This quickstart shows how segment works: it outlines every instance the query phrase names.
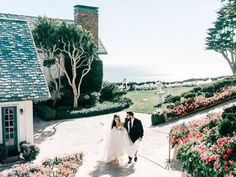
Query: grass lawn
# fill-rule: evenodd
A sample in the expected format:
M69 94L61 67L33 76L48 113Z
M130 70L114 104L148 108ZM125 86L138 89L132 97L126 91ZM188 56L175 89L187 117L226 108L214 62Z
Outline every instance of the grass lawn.
M135 112L142 113L146 113L150 114L154 112L156 109L157 108L153 107L157 105L156 100L157 102L157 97L155 93L157 91L155 90L147 90L145 91L132 91L128 92L125 96L133 101L134 104L129 108L127 109ZM195 87L183 87L181 88L173 88L173 94L176 95L180 95L184 92L186 92L190 90ZM166 96L167 90L168 89L163 89L164 93L165 91L164 97Z

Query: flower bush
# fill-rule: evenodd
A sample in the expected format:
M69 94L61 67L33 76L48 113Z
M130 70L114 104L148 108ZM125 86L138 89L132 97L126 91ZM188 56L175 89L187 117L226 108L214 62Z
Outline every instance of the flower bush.
M29 163L27 163L16 165L12 168L11 172L9 172L8 177L16 177L14 176L21 177L46 177L44 176L53 177L75 177L76 174L79 168L82 164L83 158L83 154L79 153L81 154L76 154L64 157L59 158L57 157L53 159L48 159L44 161L43 161L41 165Z
M230 131L222 133L220 130L222 121L224 121L226 117L230 117L229 114L236 113L236 106L233 107L225 109L223 113L211 114L204 118L200 120L193 121L187 124L187 128L183 129L180 125L176 125L171 129L170 136L170 143L173 145L177 145L177 158L181 163L182 169L194 177L204 177L215 176L219 177L232 176L236 176L236 133L234 128Z
M219 89L217 93L216 91L211 97L207 97L204 95L195 96L194 98L189 98L185 99L179 103L172 107L164 108L160 110L160 116L163 116L166 122L167 121L180 117L193 112L197 111L221 102L225 100L233 97L236 96L236 86L227 86L229 87L224 87Z

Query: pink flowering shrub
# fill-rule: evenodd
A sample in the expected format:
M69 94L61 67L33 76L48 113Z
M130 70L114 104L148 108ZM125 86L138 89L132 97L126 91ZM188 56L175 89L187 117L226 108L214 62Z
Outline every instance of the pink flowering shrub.
M225 177L226 175L231 176L236 176L236 135L235 131L228 132L228 134L221 134L219 131L221 123L224 119L221 118L221 113L216 114L211 114L204 118L200 120L191 121L191 122L187 124L187 128L184 129L179 125L174 126L171 130L170 135L170 143L173 145L177 145L177 158L181 163L182 169L194 177L208 177L210 176ZM227 113L225 110L223 114ZM231 112L227 114L233 114Z
M160 115L164 116L165 120L167 121L170 119L176 118L176 117L185 115L186 114L203 108L220 102L224 100L225 99L235 96L236 96L236 86L228 86L230 87L225 87L220 89L220 91L216 92L212 97L208 97L208 98L202 95L194 97L195 98L189 98L184 101L179 105L176 106L172 108L165 108L160 111Z
M82 164L83 158L83 154L79 153L81 154L76 154L69 156L51 159L46 159L48 160L43 161L41 165L29 163L27 163L16 165L12 168L11 172L9 172L8 177L16 177L14 176L21 177L45 177L49 176L54 177L75 177L76 174L79 168Z

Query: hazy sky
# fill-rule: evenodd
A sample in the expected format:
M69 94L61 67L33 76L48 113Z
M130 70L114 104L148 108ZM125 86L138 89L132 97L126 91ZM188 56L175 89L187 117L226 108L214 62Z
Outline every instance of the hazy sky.
M184 74L194 74L197 76L204 73L210 76L214 75L229 74L231 73L228 65L221 55L213 51L205 51L205 39L207 30L216 19L216 11L221 5L220 0L128 0L56 0L0 0L0 12L5 13L10 13L36 16L41 15L58 18L73 19L73 6L79 4L95 6L99 6L99 34L108 52L108 56L101 56L104 62L105 66L110 64L127 65L139 65L143 66L148 65L152 66L153 70L157 70L161 73Z

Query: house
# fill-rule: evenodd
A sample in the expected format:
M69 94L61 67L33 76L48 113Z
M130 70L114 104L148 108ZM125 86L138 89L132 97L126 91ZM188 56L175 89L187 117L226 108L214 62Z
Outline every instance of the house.
M48 81L47 68L43 68L36 49L31 32L38 19L37 17L11 14L10 14L0 13L0 144L6 145L10 156L19 151L19 143L25 141L33 143L33 101L42 101L50 98L50 93L47 84ZM80 25L92 33L95 40L98 46L98 55L107 54L107 52L98 36L98 7L93 7L80 5L76 5L74 8L74 20L57 19L57 20L69 23L75 23Z
M54 19L63 22L70 23L74 23L80 25L87 30L91 32L98 46L98 52L97 50L98 55L104 55L108 54L98 35L98 7L87 6L81 5L75 5L74 8L74 20L62 19ZM37 22L38 18L39 17L20 15L12 14L0 13L0 18L20 19L26 20L29 24L31 29L32 30ZM49 68L45 67L43 67L45 76L48 83L49 85L50 81L49 72ZM57 78L58 76L56 66L52 66L55 67L51 69L51 71L52 77ZM41 54L40 56L42 58L43 58ZM63 75L63 74L64 73L60 74Z
M33 101L40 101L50 99L50 94L42 68L30 29L28 22L24 20L0 18L0 144L6 145L9 155L13 155L19 152L19 142L25 141L33 143Z

